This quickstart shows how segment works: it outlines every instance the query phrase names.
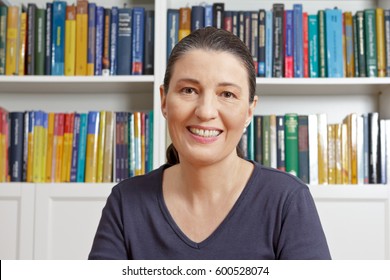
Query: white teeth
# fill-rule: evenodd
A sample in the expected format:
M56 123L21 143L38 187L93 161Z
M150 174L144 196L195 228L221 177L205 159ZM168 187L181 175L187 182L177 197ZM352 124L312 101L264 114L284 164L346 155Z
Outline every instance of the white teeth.
M220 133L220 131L216 130L206 130L195 128L190 128L189 130L194 134L195 134L202 137L215 137L219 135Z

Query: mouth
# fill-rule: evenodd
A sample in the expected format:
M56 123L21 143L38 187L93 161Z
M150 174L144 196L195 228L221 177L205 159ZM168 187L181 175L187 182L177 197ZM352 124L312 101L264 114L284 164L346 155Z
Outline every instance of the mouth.
M219 136L222 132L222 130L214 129L203 129L191 127L188 127L189 132L197 136L207 138L215 137Z

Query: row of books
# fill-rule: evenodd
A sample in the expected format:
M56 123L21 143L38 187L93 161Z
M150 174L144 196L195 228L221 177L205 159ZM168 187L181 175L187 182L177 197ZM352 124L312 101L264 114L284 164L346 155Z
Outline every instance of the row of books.
M58 113L41 111L9 112L0 108L0 182L86 182L118 182L126 178L137 175L141 175L152 170L153 156L153 112L130 112L90 111L86 113Z
M35 3L19 6L0 6L0 75L65 75L69 76L80 75L151 75L154 71L154 11L146 10L142 7L122 8L115 7L107 8L85 0L77 0L76 5L61 1L46 2L46 8L39 8Z
M378 112L374 112L361 115L353 112L344 118L341 123L328 123L326 114L319 114L299 115L294 113L282 115L256 115L241 140L240 146L247 158L258 162L264 165L294 174L306 183L315 185L320 184L387 184L390 180L390 120L380 120Z
M390 10L385 10L381 8L369 9L358 11L354 14L349 11L343 11L336 8L319 10L315 15L304 11L302 4L292 4L292 8L286 8L284 4L274 3L272 10L261 9L254 11L231 11L225 10L224 3L215 3L211 5L197 5L168 10L167 41L167 55L176 43L196 29L206 26L212 26L225 29L240 37L250 50L252 54L258 77L311 77L390 77Z

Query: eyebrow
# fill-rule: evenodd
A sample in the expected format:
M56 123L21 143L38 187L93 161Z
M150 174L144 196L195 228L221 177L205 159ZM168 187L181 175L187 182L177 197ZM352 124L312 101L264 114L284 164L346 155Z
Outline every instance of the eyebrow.
M190 78L185 78L178 80L178 83L181 82L188 82L196 84L200 84L200 82L198 80ZM240 90L241 90L241 87L238 85L234 83L226 82L221 82L223 83L219 83L218 86L231 86L235 87Z

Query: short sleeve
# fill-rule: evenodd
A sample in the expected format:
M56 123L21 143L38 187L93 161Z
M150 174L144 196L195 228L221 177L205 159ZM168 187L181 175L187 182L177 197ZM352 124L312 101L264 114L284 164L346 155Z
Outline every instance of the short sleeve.
M89 260L118 260L129 259L124 240L123 218L121 212L122 206L119 187L114 187L108 198L105 206L103 209L102 214L92 246L89 256Z
M308 259L325 260L331 259L331 257L324 232L322 227L314 201L309 190L306 186L304 188L300 188L290 195L283 210L283 216L280 236L277 251L277 259L283 259L310 260Z

